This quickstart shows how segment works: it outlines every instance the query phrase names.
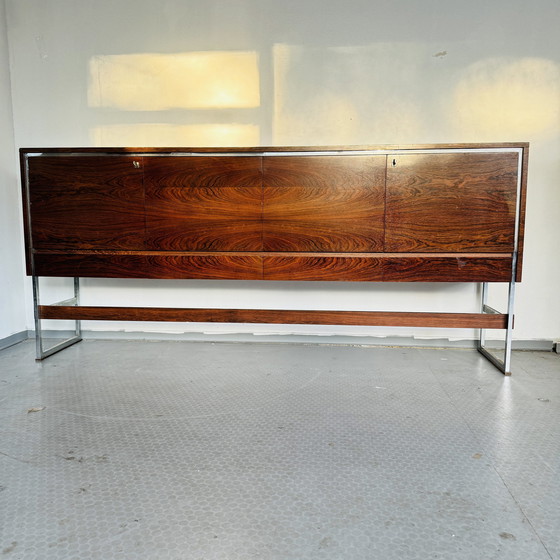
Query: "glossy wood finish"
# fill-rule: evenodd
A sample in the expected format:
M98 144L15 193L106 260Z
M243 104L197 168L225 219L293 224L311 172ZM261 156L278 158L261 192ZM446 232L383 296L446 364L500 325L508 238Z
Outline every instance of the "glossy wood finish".
M142 158L119 156L58 156L29 157L28 162L28 171L31 230L31 242L33 250L58 249L135 249L140 250L144 248L144 195L142 183Z
M477 153L451 153L447 154L398 154L390 158L387 170L387 197L385 250L391 252L431 252L435 251L474 252L500 252L513 251L516 209L518 162L518 156L514 153L481 154Z
M146 197L146 248L177 251L262 251L262 182L261 157L225 157L146 157L144 178Z
M353 256L314 254L316 255L264 256L264 280L333 281L409 282L508 282L511 277L512 255L502 255L488 256L478 255L466 258L462 255L441 255L432 254L428 256L409 255L368 255L364 254Z
M466 258L460 254L440 255L432 254L420 257L412 254L389 255L379 254L323 254L227 253L123 252L117 253L38 253L35 257L35 268L38 275L45 276L128 278L197 279L240 279L245 280L308 281L433 282L510 281L512 260L511 255L489 255L479 254Z
M94 253L39 253L35 255L35 270L37 275L50 277L131 278L174 279L250 280L263 280L262 257L255 253L194 253L158 252L134 252L104 253L96 252Z
M105 307L55 305L57 306L40 306L39 312L42 319L104 320L197 322L286 324L309 324L363 326L411 326L465 328L477 328L504 329L508 316L501 314L463 313L429 313L342 311L237 309L208 309Z
M264 251L339 252L383 252L385 171L386 156L360 156L350 155L345 157L333 156L306 156L266 157L263 162L264 176L263 205L263 247Z
M519 248L523 247L523 224L527 159L527 144L438 146L320 148L330 154L316 155L316 148L109 148L36 149L21 150L23 184L29 186L30 206L24 188L28 274L34 263L36 275L55 276L360 281L510 281L511 274L519 152L491 152L497 148L513 148L523 153ZM413 153L431 147L438 153ZM364 148L376 153L355 154ZM457 153L461 149L478 150L470 153ZM520 263L515 273L520 279Z

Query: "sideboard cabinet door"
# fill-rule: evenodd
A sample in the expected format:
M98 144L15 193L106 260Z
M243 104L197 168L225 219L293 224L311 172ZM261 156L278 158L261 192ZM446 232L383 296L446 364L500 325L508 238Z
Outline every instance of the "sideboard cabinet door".
M385 252L511 252L514 247L518 165L518 154L510 152L484 153L411 154L399 154L388 158L387 176L386 225Z
M177 251L262 251L262 157L222 156L208 156L160 157L145 157L146 226L147 249Z
M36 250L77 250L100 249L140 250L144 248L144 197L142 177L142 159L124 156L94 156L53 155L28 157L28 170L32 247Z
M301 252L383 252L384 200L386 156L330 155L306 156L265 156L263 165L264 175L264 230L264 251Z

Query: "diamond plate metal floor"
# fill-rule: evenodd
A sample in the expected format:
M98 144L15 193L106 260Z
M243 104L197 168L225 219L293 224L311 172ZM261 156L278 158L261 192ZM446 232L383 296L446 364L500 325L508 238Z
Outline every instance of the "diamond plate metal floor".
M260 558L269 560L334 559L560 559L560 357L554 353L514 352L513 377L504 377L473 350L161 342L85 341L37 365L30 340L0 352L0 557L10 559L71 559L230 560Z

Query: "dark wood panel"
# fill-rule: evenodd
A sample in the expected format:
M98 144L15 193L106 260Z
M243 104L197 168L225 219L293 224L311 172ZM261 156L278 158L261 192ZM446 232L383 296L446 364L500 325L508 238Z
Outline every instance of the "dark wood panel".
M194 254L186 255L161 253L157 254L134 253L124 254L40 254L35 254L35 264L36 274L40 276L71 277L120 278L190 279L262 280L262 257L256 254L237 255L233 254Z
M420 255L402 256L363 255L357 256L330 256L325 254L309 256L263 256L264 280L332 281L413 282L507 282L511 277L512 256L493 257L460 255L450 256L424 256Z
M266 249L282 255L262 254L262 157L257 153L266 148L242 149L248 156L164 156L150 157L124 156L135 148L77 149L91 154L65 155L66 149L51 149L53 156L22 157L22 177L28 176L31 194L31 231L26 240L28 260L36 246L37 274L105 277L104 265L109 267L111 277L232 278L263 278L276 280L411 281L509 281L511 257L490 258L490 253L512 251L513 240L517 162L516 153L482 153L407 154L408 146L395 156L396 165L388 168L387 247L372 248L379 240L372 216L382 227L375 201L383 203L385 155L301 156L265 156L267 205ZM143 162L148 162L150 234L149 249L167 251L223 252L217 255L204 255L202 261L185 254L149 254L145 251L144 224ZM527 144L506 144L502 147L521 147L523 152L518 281L521 275L528 148ZM46 255L47 251L72 252L81 249L111 251L112 256ZM425 254L450 251L468 253L468 260L457 256L423 259ZM142 254L117 255L122 249L143 250ZM401 252L418 254L395 260L393 254ZM160 148L152 153L176 152L181 150ZM260 252L256 255L238 254L243 251ZM207 147L200 154L215 151Z
M61 156L41 156L28 158L28 175L30 194L32 245L34 249L98 249L102 248L125 249L142 249L144 245L144 198L141 163L142 159L122 156Z
M262 249L262 182L260 157L155 157L145 158L145 169L147 248L152 249L194 251L258 251Z
M318 324L325 325L439 327L505 329L507 324L507 314L459 313L391 312L292 310L230 309L141 308L75 306L40 306L39 311L42 319L114 320L123 321L158 321L191 322L248 323L283 324Z
M263 239L265 251L305 251L344 252L383 251L385 156L281 156L264 158L264 214Z
M513 251L514 241L518 160L517 153L448 153L444 154L399 154L389 157L387 172L387 199L385 249L390 252L456 251L461 252L488 252Z
M278 255L274 253L194 253L189 254L158 252L104 253L84 252L80 254L52 253L36 253L35 258L36 273L41 276L135 278L255 279L286 281L300 281L443 282L508 282L511 276L512 257L507 255L409 255L357 254L353 255L335 254L302 254Z

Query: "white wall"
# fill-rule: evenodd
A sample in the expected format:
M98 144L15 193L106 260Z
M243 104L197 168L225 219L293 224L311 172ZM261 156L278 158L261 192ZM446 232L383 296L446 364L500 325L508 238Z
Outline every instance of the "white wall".
M518 286L516 339L560 339L559 255L560 225L560 11L556 0L513 0L479 1L402 0L395 2L360 0L105 0L6 0L10 41L16 146L183 145L245 145L380 144L531 141L524 282ZM259 283L104 281L85 280L85 298L92 303L340 308L355 309L474 310L475 287L455 285L364 285ZM204 331L352 333L374 333L430 336L473 337L473 331L414 329L378 329L211 326ZM182 326L131 325L125 328L173 330ZM120 325L96 323L89 328L124 328Z
M7 32L4 2L0 0L0 341L26 330L25 307L23 290L22 245L20 222L19 192L17 178L18 172L14 140Z

